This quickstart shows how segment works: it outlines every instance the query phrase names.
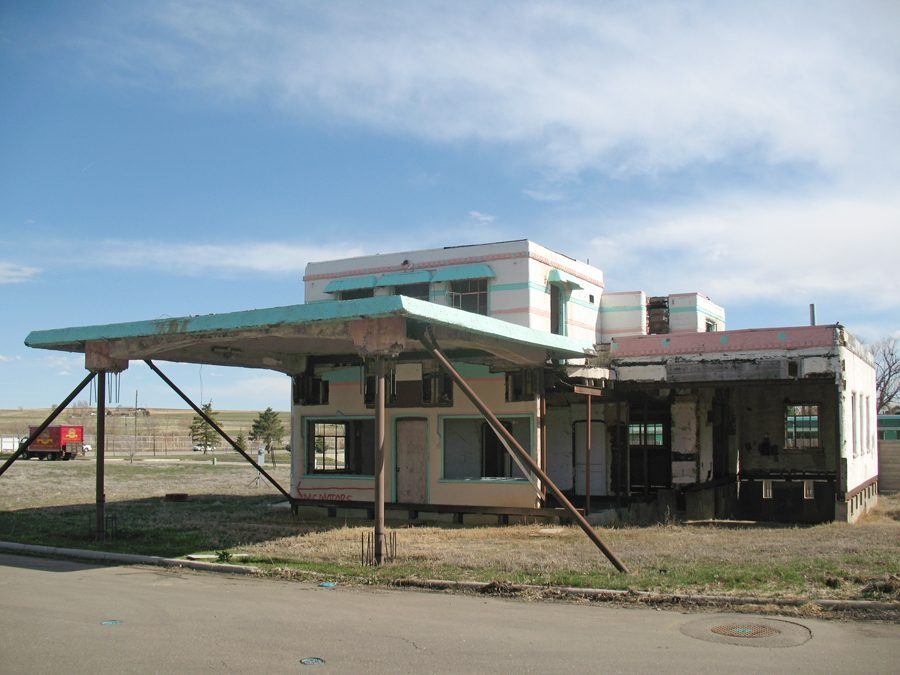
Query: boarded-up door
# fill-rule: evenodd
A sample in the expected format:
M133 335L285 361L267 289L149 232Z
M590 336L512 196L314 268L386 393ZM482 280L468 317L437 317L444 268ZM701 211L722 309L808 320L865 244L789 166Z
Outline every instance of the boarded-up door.
M595 421L592 424L591 447L591 495L596 496L603 496L608 494L607 481L607 455L606 450L605 427L602 423ZM586 422L582 420L574 423L574 432L573 436L574 448L574 478L576 495L585 495L585 467Z
M396 452L397 501L401 503L426 503L426 454L427 450L426 435L426 420L415 418L397 420L396 429Z

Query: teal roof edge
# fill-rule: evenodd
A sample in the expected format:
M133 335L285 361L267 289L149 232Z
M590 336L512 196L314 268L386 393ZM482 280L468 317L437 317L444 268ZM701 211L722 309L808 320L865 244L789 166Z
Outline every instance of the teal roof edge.
M341 301L325 301L313 303L224 313L33 331L25 339L26 347L82 351L85 342L96 340L109 340L177 334L196 334L243 330L320 321L383 317L394 314L406 316L411 319L448 326L497 339L544 348L566 356L582 355L593 346L590 342L552 334L490 317L404 296L380 296L369 298Z

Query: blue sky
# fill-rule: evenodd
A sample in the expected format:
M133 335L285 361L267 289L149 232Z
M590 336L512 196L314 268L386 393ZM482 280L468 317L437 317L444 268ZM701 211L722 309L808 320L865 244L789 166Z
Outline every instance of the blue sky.
M33 329L301 303L303 269L307 261L394 250L527 237L604 268L609 290L702 291L727 308L729 328L806 323L808 302L816 302L821 323L840 321L867 339L898 333L900 220L900 10L895 2L829 3L588 3L224 3L5 2L0 7L0 358L0 407L47 406L63 397L83 372L78 357L25 349L22 339ZM286 407L287 378L267 372L168 366L189 392L222 408ZM177 403L142 365L123 374L123 398L152 406Z

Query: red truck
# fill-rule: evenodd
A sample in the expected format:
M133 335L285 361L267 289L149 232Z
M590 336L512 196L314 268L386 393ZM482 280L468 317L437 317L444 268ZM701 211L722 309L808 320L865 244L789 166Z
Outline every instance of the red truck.
M84 437L83 426L60 425L48 427L44 432L35 439L23 455L25 459L34 458L56 460L68 460L73 459L82 451ZM37 427L30 427L29 434L34 432Z

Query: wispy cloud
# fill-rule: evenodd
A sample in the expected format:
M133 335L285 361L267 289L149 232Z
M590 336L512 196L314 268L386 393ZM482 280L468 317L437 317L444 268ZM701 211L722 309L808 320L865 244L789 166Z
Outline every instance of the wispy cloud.
M30 280L39 274L41 270L36 267L27 266L15 263L0 261L0 284L12 284L25 282Z
M869 307L900 308L900 278L896 273L896 253L900 248L900 196L887 199L847 198L818 193L814 197L768 198L740 195L711 200L701 206L694 205L646 211L623 218L614 228L609 224L595 224L594 230L605 233L591 240L591 260L602 261L610 279L628 279L652 292L703 291L722 303L765 300L780 303L808 302L827 297L859 302Z
M489 214L481 212L474 210L468 212L469 218L477 223L482 224L488 224L493 223L496 219L494 215Z
M222 99L252 99L274 104L296 115L342 120L437 141L482 140L518 145L540 164L565 173L592 167L617 175L663 171L751 152L767 163L798 162L826 168L863 164L888 144L896 148L898 86L896 70L900 48L896 35L900 5L872 0L860 6L840 3L543 3L461 5L457 3L399 2L387 5L221 2L143 4L141 21L118 12L119 30L107 31L95 52L119 74L155 86L180 86Z
M182 244L154 241L107 241L95 244L96 257L101 257L107 266L143 269L157 269L172 274L193 275L215 270L281 274L302 272L308 262L361 255L364 251L360 246L335 244L327 246L304 245L286 242L267 242L263 243L239 242L224 244L206 244L202 243Z

